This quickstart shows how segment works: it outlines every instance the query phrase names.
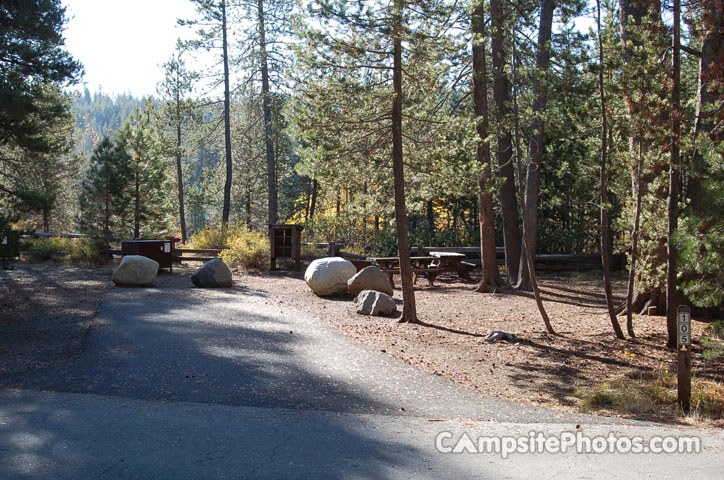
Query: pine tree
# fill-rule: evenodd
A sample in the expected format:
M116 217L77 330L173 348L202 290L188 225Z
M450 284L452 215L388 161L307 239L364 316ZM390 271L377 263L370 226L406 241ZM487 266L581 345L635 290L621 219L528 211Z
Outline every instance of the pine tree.
M210 81L210 91L223 86L223 109L222 118L224 133L225 179L223 189L223 198L221 224L225 227L229 222L231 207L231 195L233 168L231 137L231 108L230 65L232 61L230 47L232 6L225 0L191 0L196 6L200 19L192 20L178 20L179 25L199 27L196 32L198 38L192 41L183 42L185 47L206 50L204 51L220 50L221 54L217 56L214 64L207 73L207 77Z
M171 217L170 190L170 181L168 169L162 150L160 134L152 119L153 105L149 99L144 108L133 113L119 131L116 140L118 147L124 149L131 161L132 175L129 187L129 195L132 200L132 212L133 238L152 238L169 234Z
M101 240L107 245L124 233L122 230L127 210L131 200L128 190L128 186L132 177L132 167L130 158L122 147L105 137L94 150L90 158L90 162L81 185L81 192L79 196L79 205L80 213L79 224L81 231L94 238Z
M300 152L307 169L317 179L336 177L337 188L329 190L341 193L350 189L346 183L366 181L370 198L390 187L388 169L392 164L395 220L403 297L403 321L417 321L412 280L407 220L405 164L423 163L423 156L432 159L436 148L441 151L447 146L432 140L440 138L436 129L445 122L436 122L447 97L439 93L450 69L442 63L442 52L449 40L450 5L445 1L423 2L394 1L387 6L326 0L314 3L311 13L323 28L308 27L302 34L309 47L296 50L300 60L297 81L304 100L296 102L291 110L296 133L303 146ZM363 171L365 176L356 180L351 171Z
M473 42L472 50L473 60L473 90L475 112L478 117L477 132L480 138L477 143L476 152L477 159L481 166L481 173L478 180L480 190L478 197L482 271L482 279L475 291L486 292L495 291L502 283L499 276L496 257L495 232L492 191L491 172L491 155L488 137L488 98L487 75L484 34L484 16L483 1L479 0L474 6L472 22ZM511 139L508 133L508 141Z
M48 152L52 147L43 136L45 126L66 114L66 108L49 108L43 104L43 91L48 84L59 88L74 81L81 73L82 67L64 48L62 32L65 19L65 9L59 0L28 0L20 2L3 2L0 6L0 39L0 125L0 145L13 144L20 148L37 152Z
M184 182L182 161L186 153L184 139L198 120L196 113L196 102L188 97L193 92L193 85L197 75L187 69L183 56L183 45L178 44L173 57L164 63L165 77L159 84L158 91L163 101L159 114L167 127L163 132L164 151L175 158L176 166L179 219L182 243L186 243L188 239L184 206Z

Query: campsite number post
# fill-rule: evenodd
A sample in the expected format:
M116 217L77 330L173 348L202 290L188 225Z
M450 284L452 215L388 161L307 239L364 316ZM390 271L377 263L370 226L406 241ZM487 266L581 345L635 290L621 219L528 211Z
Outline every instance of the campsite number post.
M685 305L681 305L677 308L678 330L678 374L677 378L678 390L678 402L679 406L683 411L688 413L690 409L691 386L691 315L689 307Z

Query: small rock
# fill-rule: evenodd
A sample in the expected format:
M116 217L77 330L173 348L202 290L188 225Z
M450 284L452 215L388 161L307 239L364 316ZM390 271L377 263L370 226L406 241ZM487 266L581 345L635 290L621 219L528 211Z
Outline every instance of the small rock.
M392 315L397 311L395 302L393 298L387 294L371 290L363 290L354 300L357 314L366 315L381 316Z
M158 273L159 267L159 263L147 257L136 255L127 255L122 258L120 265L113 271L112 280L116 285L123 286L147 286L152 284Z
M207 262L194 273L191 278L193 284L198 287L203 288L232 287L232 272L224 262L220 259L216 258Z
M349 295L356 296L364 290L374 290L391 296L394 293L387 274L381 272L377 266L370 266L364 268L354 275L347 283Z

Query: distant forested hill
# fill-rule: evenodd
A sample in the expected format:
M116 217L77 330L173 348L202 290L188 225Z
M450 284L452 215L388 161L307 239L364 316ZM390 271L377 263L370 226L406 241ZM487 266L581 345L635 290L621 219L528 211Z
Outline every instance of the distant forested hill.
M123 123L134 110L143 106L144 100L127 94L123 94L113 97L99 91L92 94L86 87L83 93L75 95L72 102L72 109L76 116L77 127L84 130L89 127L101 137L106 136L114 136L117 131ZM86 144L89 152L92 148L92 144Z

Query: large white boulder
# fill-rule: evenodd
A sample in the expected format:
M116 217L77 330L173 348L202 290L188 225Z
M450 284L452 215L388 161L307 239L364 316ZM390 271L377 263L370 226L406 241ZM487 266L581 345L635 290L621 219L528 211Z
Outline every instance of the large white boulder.
M136 255L127 255L122 258L120 265L113 271L112 280L116 285L123 286L146 286L152 284L158 273L159 267L159 263L147 257Z
M379 316L385 316L394 314L397 311L394 299L389 295L372 290L363 290L354 300L357 314Z
M207 262L193 273L191 279L193 284L198 287L204 288L227 287L232 287L232 272L228 267L221 259L215 258Z
M329 257L315 260L310 264L305 273L304 278L309 287L319 296L324 296L343 295L347 293L347 281L356 274L356 269L352 263L340 257Z
M381 272L378 267L373 265L362 269L351 278L348 282L348 291L351 296L356 296L364 290L374 290L389 295L393 295L393 289L387 274Z

